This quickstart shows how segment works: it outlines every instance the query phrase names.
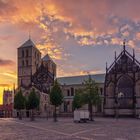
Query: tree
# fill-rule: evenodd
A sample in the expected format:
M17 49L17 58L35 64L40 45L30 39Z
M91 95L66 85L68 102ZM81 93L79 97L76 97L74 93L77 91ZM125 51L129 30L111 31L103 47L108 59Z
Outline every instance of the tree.
M85 87L82 95L83 96L82 99L84 103L88 104L88 107L90 115L90 120L93 121L93 109L92 107L97 105L100 104L101 99L99 94L98 93L98 86L93 79L91 79L90 75L89 78L86 80L84 82Z
M18 116L20 120L22 119L22 115L21 110L25 108L25 98L22 93L22 90L19 90L16 94L14 98L14 109L18 110L19 112Z
M76 109L78 109L82 107L82 94L83 90L81 89L77 89L75 93L75 95L73 101L73 107L74 111Z
M56 107L57 107L62 104L63 100L63 98L62 91L58 82L57 81L56 79L54 82L54 84L51 90L50 95L50 101L53 106L54 104L54 116L53 114L54 118L54 122L58 121L57 120Z
M34 109L38 109L36 108L40 106L39 105L40 101L38 96L37 96L34 88L33 88L30 93L26 102L26 105L27 109L31 110L31 121L35 120L34 119Z

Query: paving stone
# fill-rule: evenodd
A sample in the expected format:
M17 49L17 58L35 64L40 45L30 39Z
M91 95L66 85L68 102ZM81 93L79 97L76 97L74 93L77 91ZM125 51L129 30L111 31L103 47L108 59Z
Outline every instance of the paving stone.
M4 118L0 119L0 140L140 140L140 120L136 119L122 119L116 120L112 118L96 118L94 122L82 123L75 123L74 124L73 119L67 118L59 118L58 122L54 123L52 119L47 120L45 119L38 119L38 118L33 122L29 121L29 119L24 119L20 121L17 119L13 119L11 118L3 119Z

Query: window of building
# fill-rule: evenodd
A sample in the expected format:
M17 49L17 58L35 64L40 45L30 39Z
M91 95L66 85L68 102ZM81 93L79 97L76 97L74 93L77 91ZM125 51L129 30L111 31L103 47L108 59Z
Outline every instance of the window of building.
M100 88L100 93L102 96L103 92L103 88Z
M30 56L29 55L29 51L27 49L26 51L26 57Z
M36 68L38 68L38 64L36 64Z
M24 50L22 50L22 57L24 57Z
M67 92L67 96L70 96L70 92L68 88Z
M22 62L22 66L24 66L24 59Z
M74 88L72 86L71 91L71 96L74 96Z
M64 103L64 112L68 112L68 105L66 101Z
M39 60L40 56L38 52L37 58L38 56L38 60Z
M22 78L20 81L20 85L22 85Z
M28 60L26 60L26 66L28 66Z

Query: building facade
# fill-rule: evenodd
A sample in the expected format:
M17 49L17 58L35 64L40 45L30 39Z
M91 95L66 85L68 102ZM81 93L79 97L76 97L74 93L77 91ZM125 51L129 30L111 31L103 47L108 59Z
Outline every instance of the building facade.
M14 100L14 90L8 90L10 89L5 90L4 88L3 95L3 103L0 107L0 117L12 117L13 116L13 112Z
M115 116L116 114L122 115L137 116L140 112L140 63L135 59L135 55L134 50L132 56L125 48L125 44L124 42L123 51L117 56L115 55L115 60L110 67L106 67L106 73L102 74L90 75L93 80L98 84L98 92L100 95L102 100L101 104L95 108L93 108L93 112L98 114ZM41 54L34 44L30 38L22 45L18 49L18 89L22 89L24 95L27 96L33 87L40 98L40 106L39 110L40 114L52 114L53 109L49 102L49 98L50 88L53 84L54 80L56 76L56 65L53 61L48 54L41 58ZM64 97L64 103L60 106L59 111L61 114L66 113L72 114L73 110L72 106L73 98L77 89L85 87L84 86L83 82L89 78L87 74L82 76L62 77L57 78L57 79L61 86ZM82 109L89 109L86 104Z
M116 115L123 116L131 116L135 117L139 115L140 113L140 64L136 59L134 49L132 55L127 51L125 46L125 42L124 41L123 50L117 57L115 52L115 60L110 67L106 68L106 74L103 74L91 75L91 78L95 80L99 87L99 90L98 90L102 100L101 106L99 106L92 111L95 113L99 113L105 116L118 116ZM87 76L75 76L71 77L62 77L58 78L58 81L61 85L64 97L64 102L61 106L60 111L62 113L72 113L73 111L72 106L73 98L75 94L76 89L81 88L83 88L83 81L87 79L89 77ZM87 109L87 106L84 106L84 109Z
M40 51L36 48L35 44L33 43L31 39L28 40L22 45L18 48L18 60L17 58L18 62L18 87L25 86L23 87L28 87L30 86L32 81L31 80L32 75L36 72L36 69L40 66L41 60L41 55Z
M121 115L138 116L136 115L140 114L140 64L135 58L135 54L134 49L132 56L125 48L125 43L124 41L123 51L122 51L117 58L116 53L115 54L115 60L109 68L106 68L105 84L104 85L105 88L104 93L104 114L107 115L111 115L113 116L118 114Z
M21 89L24 95L24 96L28 96L30 92L32 89L33 88L35 89L36 93L39 97L40 99L39 114L44 115L45 115L47 110L49 112L52 110L49 101L49 96L50 88L52 85L56 76L56 65L49 55L50 54L45 55L42 59L41 54L41 53L31 39L28 39L25 43L18 48L18 55L17 53L18 59L18 86L17 90Z
M60 108L60 112L63 114L64 113L68 114L72 114L73 110L72 104L74 95L75 95L76 90L80 88L84 88L84 86L83 82L89 78L89 76L87 75L82 75L80 76L64 77L57 78L57 79L61 86L64 97L64 101ZM103 110L103 98L104 88L104 84L105 74L99 74L95 75L90 75L90 77L94 80L95 80L98 85L99 89L98 88L98 93L99 93L102 99L102 101L101 105L95 108L93 108L94 113L95 113L99 114L98 113L102 114ZM88 109L88 106L86 105L81 108L83 109Z

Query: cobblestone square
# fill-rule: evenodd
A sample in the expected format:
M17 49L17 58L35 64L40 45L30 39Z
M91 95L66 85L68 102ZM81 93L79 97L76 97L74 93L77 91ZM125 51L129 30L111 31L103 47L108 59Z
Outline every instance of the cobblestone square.
M52 119L46 120L48 119L38 119L38 118L33 122L32 122L28 119L24 119L20 121L17 119L7 118L5 119L0 119L0 140L140 140L140 120L137 119L123 118L117 120L112 118L95 118L95 122L81 123L75 123L74 124L73 119L67 118L60 118L59 117L58 122L54 123Z

